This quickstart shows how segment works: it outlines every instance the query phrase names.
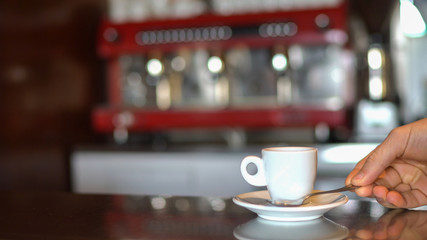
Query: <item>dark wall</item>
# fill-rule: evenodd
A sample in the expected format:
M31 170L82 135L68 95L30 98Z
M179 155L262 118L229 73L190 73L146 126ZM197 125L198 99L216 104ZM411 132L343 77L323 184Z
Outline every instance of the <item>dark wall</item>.
M103 64L95 52L97 28L99 22L106 10L106 0L39 0L35 1L15 0L0 0L0 189L41 189L68 190L68 167L67 158L69 149L77 143L97 141L90 125L90 111L93 105L102 101L104 90Z

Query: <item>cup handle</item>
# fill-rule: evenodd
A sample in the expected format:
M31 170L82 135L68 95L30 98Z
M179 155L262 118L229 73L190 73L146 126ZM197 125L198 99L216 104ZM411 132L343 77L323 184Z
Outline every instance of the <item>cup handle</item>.
M254 186L266 186L266 182L264 166L263 161L262 159L256 156L246 156L242 161L240 167L241 173L244 179L250 184ZM247 166L251 163L255 164L257 171L256 173L252 175L247 172Z

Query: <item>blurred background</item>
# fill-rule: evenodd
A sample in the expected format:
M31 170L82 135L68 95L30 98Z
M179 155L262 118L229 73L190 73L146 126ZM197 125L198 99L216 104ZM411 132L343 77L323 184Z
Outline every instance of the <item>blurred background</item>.
M343 179L355 163L376 146L394 127L425 117L427 112L427 70L424 66L427 49L424 20L427 13L427 1L391 0L366 1L352 0L261 0L68 0L10 1L0 0L0 190L61 191L100 193L214 195L228 196L253 189L241 179L238 166L241 159L248 154L259 154L264 146L308 145L319 147L319 189L343 184Z

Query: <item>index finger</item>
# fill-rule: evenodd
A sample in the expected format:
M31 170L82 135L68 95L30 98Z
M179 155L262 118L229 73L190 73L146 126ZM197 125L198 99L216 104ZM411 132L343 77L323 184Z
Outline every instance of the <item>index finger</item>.
M372 184L389 165L396 159L400 158L405 152L405 151L409 137L409 130L405 127L400 127L393 130L382 143L375 148L365 159L366 159L357 174L352 178L351 183L357 186L363 186L367 185Z
M352 183L352 180L355 175L357 175L357 174L360 170L364 164L366 160L366 157L364 158L357 163L353 169L348 175L346 179L345 184L348 185Z

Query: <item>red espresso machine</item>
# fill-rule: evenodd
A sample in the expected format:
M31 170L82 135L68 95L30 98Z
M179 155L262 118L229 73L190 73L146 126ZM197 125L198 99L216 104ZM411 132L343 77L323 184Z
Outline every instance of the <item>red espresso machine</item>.
M347 1L338 1L336 5L250 13L223 14L207 13L186 18L146 19L140 22L128 22L118 23L105 19L99 28L98 53L107 63L108 98L106 104L94 108L92 115L93 126L97 132L111 134L118 143L126 142L130 133L163 132L178 130L209 129L215 131L219 129L239 129L244 132L259 129L292 129L309 128L313 130L318 141L329 141L331 132L348 132L351 126L349 113L354 103L354 57L349 45Z

